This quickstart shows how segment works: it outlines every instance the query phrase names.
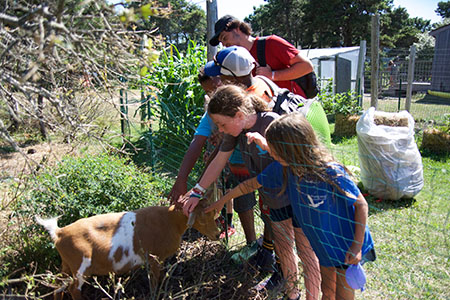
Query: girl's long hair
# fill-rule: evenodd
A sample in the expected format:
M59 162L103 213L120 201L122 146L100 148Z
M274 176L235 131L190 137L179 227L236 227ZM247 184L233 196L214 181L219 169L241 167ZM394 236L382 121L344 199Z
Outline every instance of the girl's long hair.
M298 176L299 180L306 178L310 180L324 181L331 184L343 193L341 188L335 184L327 174L326 170L331 162L337 162L328 150L319 140L308 120L300 113L291 113L282 116L271 123L266 130L266 138L270 147L275 154L284 160L289 166L283 169L284 179L281 193L284 193L287 185L287 168L289 168L294 175Z
M208 106L208 114L218 114L231 117L234 117L238 111L242 111L245 115L249 115L269 110L266 101L256 95L249 93L240 87L235 85L225 85L218 88L210 100Z

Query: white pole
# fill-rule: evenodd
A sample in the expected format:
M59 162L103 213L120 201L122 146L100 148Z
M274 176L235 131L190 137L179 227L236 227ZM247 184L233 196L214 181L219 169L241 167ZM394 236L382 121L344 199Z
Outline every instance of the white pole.
M379 35L380 19L379 14L375 14L372 18L371 42L371 107L377 108L378 100L378 81L379 59Z

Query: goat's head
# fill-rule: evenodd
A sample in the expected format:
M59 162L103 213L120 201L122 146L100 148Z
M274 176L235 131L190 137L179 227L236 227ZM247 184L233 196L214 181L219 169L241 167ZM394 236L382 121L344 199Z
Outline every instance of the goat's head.
M215 213L213 212L205 213L204 210L208 205L206 200L201 200L193 212L189 216L187 225L194 228L212 240L218 240L220 232L215 221Z

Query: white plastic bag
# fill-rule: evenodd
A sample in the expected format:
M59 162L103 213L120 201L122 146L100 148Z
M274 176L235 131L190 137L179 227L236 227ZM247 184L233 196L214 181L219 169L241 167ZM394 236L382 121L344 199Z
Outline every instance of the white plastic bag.
M410 114L406 111L399 112L397 115L403 118L408 118L408 127L396 127L381 125L376 125L374 121L375 108L371 106L361 117L356 126L358 141L360 167L361 169L361 180L364 186L371 195L384 199L397 200L403 197L408 198L414 197L423 188L423 167L420 153L414 139L414 120Z

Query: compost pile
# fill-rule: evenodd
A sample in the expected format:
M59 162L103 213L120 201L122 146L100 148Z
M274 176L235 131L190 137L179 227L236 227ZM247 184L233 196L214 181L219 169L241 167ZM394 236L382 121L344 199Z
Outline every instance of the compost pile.
M396 127L408 127L408 118L399 114L395 113L391 113L379 111L376 111L374 115L374 123L377 125L382 125Z

